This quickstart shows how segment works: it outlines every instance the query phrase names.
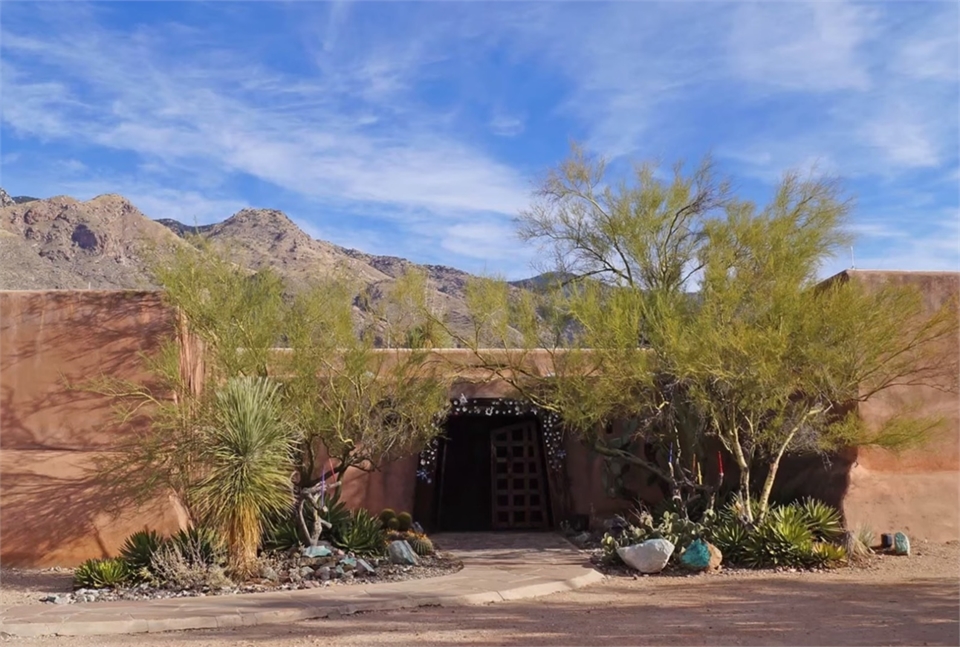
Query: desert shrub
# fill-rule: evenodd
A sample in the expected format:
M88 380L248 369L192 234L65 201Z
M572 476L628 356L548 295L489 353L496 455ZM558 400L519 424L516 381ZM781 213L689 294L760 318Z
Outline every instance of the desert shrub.
M152 530L143 530L130 535L126 540L120 552L120 558L124 560L132 576L137 579L149 579L149 571L152 557L164 542L163 538L156 532Z
M403 531L408 531L412 528L413 520L412 515L408 512L400 512L396 517L398 524L398 530Z
M383 553L385 546L385 535L382 524L378 518L371 516L365 509L358 509L352 514L349 524L334 537L334 544L341 549L359 555L378 555Z
M874 532L866 526L860 525L851 532L844 533L844 547L849 558L856 561L864 560L869 556L873 554L873 548L876 538Z
M158 584L166 588L178 590L202 590L206 588L213 589L227 586L232 582L226 575L222 564L224 552L221 548L212 562L203 542L184 542L170 541L163 544L154 554L151 560L150 570Z
M76 568L74 572L74 588L106 588L117 587L127 582L130 578L131 572L126 562L118 557L108 559L92 559L85 562Z
M209 528L201 526L194 526L185 530L181 530L170 538L169 542L177 548L182 556L191 560L197 564L207 566L222 565L226 558L226 550L225 543L217 532Z

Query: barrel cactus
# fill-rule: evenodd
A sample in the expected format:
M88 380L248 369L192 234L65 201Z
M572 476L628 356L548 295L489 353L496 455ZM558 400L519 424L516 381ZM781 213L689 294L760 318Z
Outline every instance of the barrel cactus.
M398 514L397 513L396 517L399 524L398 529L403 532L408 531L411 529L413 523L413 519L410 513L406 512L402 512Z
M432 554L435 549L431 540L425 536L417 536L410 539L408 542L413 551L419 556L426 556Z

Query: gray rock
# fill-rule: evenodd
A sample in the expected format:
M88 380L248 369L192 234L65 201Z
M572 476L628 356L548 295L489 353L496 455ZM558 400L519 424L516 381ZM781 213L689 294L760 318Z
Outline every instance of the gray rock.
M358 574L363 575L375 575L376 573L375 569L366 560L362 559L357 559L357 570Z
M571 540L574 544L580 545L584 544L590 540L591 536L590 532L582 532L572 537Z
M419 559L406 540L396 540L389 543L387 548L390 561L395 564L408 565L414 566L419 564Z
M422 526L417 522L413 522L411 529L416 533L420 534L424 534L424 530Z
M308 566L304 566L299 569L299 574L301 578L305 579L309 579L314 577L314 570Z
M356 568L357 564L357 559L354 557L345 557L340 560L340 564L339 564L344 571L350 571Z
M332 573L333 577L341 578L344 576L345 572L341 566L336 566Z
M260 574L262 578L266 579L272 582L276 582L279 581L279 575L273 567L269 566L263 566L261 570Z
M331 579L331 568L328 566L324 566L316 569L315 576L322 581L327 581Z
M635 545L617 548L617 552L620 557L628 566L645 574L659 573L667 564L675 548L672 543L664 539L651 539Z

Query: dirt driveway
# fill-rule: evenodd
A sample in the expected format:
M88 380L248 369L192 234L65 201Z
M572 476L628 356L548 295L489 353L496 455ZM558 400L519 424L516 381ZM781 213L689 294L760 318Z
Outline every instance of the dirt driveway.
M404 645L691 645L960 645L960 552L955 544L926 547L917 557L879 559L869 568L813 574L772 573L686 577L615 578L589 588L532 600L453 609L430 608L235 630L88 638L15 639L18 645L52 647L160 647L268 647L372 645L377 644Z

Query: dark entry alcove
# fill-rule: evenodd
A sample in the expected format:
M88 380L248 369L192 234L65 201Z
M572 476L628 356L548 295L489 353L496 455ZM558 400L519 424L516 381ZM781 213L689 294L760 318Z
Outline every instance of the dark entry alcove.
M413 516L430 531L547 530L569 514L564 454L558 416L527 401L509 399L461 398L452 401L441 435L428 444L420 453Z
M492 494L490 429L504 421L491 418L478 416L461 416L448 420L445 438L440 441L436 509L436 524L439 529L449 531L483 531L492 529L490 509Z

